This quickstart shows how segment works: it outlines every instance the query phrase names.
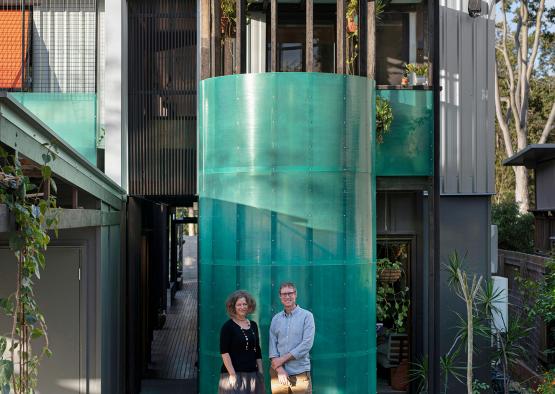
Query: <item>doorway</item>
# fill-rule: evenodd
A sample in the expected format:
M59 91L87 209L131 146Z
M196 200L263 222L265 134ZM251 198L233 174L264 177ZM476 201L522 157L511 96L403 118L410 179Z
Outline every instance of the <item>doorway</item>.
M411 289L411 274L413 263L415 244L415 237L386 237L377 239L377 258L378 262L377 279L377 383L378 393L382 394L405 393L409 391L409 375L411 347L411 307L413 303Z

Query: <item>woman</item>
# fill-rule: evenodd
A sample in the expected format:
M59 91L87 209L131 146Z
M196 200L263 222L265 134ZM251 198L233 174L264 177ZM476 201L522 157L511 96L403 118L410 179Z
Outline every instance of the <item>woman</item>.
M220 351L223 361L218 394L264 394L265 392L259 335L257 324L247 319L247 315L255 311L256 303L253 298L247 291L237 290L226 299L226 309L230 318L222 327L220 335Z

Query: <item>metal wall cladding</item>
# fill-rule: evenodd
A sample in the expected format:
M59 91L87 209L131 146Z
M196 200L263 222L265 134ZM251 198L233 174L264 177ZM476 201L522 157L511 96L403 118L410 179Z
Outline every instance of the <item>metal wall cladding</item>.
M433 143L434 129L433 106L433 92L429 90L378 90L377 95L382 98L388 100L392 108L393 118L390 130L383 138L383 143L377 144L376 151L376 176L433 176Z
M225 299L234 289L242 288L252 293L259 306L252 318L260 324L263 359L267 360L268 329L272 316L281 310L278 292L281 281L294 281L297 285L299 305L313 312L316 325L316 337L311 354L315 393L364 393L376 391L375 367L375 180L373 164L374 82L362 77L316 73L266 73L236 75L208 79L201 82L199 94L199 164L200 298L200 392L216 392L221 362L218 338L221 326L226 320Z
M139 195L190 196L196 194L196 77L196 2L192 0L181 1L175 0L152 1L148 0L131 0L129 4L129 105L129 182L130 194Z
M489 194L495 192L494 162L495 158L494 133L495 109L494 105L495 29L495 7L482 3L483 15L477 18L469 18L466 8L467 1L459 0L439 0L440 44L439 58L440 66L440 131L440 190L442 194Z

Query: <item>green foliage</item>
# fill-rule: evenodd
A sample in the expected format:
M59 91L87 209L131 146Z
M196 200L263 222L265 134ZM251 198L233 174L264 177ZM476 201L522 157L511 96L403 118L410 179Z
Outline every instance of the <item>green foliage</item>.
M482 337L489 342L494 337L494 345L491 349L492 362L495 367L500 369L505 379L505 384L508 388L510 367L525 354L524 344L528 338L531 327L530 322L525 319L514 317L508 322L504 322L504 332L498 332L492 329L493 317L499 314L498 304L506 295L499 291L495 291L492 280L483 281L481 276L469 275L465 270L465 256L461 257L456 251L449 256L449 260L445 267L447 274L449 287L466 303L467 307L465 316L455 312L458 320L456 336L451 347L447 353L440 361L444 383L443 390L447 392L449 375L453 376L460 381L463 375L458 371L467 369L468 365L462 366L457 365L457 357L464 352L468 353L467 347L469 338L470 326L474 336ZM472 379L472 393L478 393L488 389L483 384ZM468 283L471 277L472 284Z
M412 63L408 63L410 64L406 64L405 69L407 73L414 73L418 76L427 76L428 74L428 64L426 63L420 64Z
M376 137L377 143L383 143L383 141L385 134L389 133L390 129L393 119L393 111L389 101L380 97L376 97Z
M555 100L555 32L554 28L555 16L555 8L546 1L546 8L541 20L538 53L530 79L530 87L525 122L527 130L526 143L531 144L538 143L542 131L547 121L549 113ZM515 78L519 73L519 64L530 64L523 61L518 61L516 42L516 27L521 26L520 33L528 32L528 54L532 52L535 30L535 18L537 14L539 4L538 0L524 2L519 1L505 0L497 3L498 7L496 26L496 53L497 75L500 97L505 98L501 103L503 117L509 126L510 134L510 142L514 152L518 151L517 144L517 138L512 113L508 112L510 79L503 51L503 14L501 8L507 11L508 24L507 39L506 43L507 47L508 62ZM502 166L502 161L507 158L507 151L503 141L499 120L496 117L496 192L495 201L514 200L515 196L515 182L514 169ZM526 9L529 16L526 31L519 20L521 8ZM547 139L546 143L555 142L555 134L552 130ZM528 196L533 202L533 182L530 182ZM521 82L515 81L515 85L522 86Z
M235 31L236 22L236 10L237 4L235 0L221 0L220 6L221 8L221 16L222 20L220 21L222 32L222 41L226 37L232 37ZM250 7L254 0L247 0L246 7L247 20L247 24L249 23L248 12Z
M538 385L537 392L540 394L555 394L555 369L552 369L552 370L545 372L543 376L544 381L543 382L539 387Z
M45 196L41 193L37 193L45 183L55 186L52 177L52 170L47 164L55 159L55 154L45 145L44 164L41 168L42 179L38 188L24 173L17 155L10 155L0 147L0 204L5 204L15 219L16 229L10 233L9 243L17 262L16 291L7 298L0 300L0 310L13 321L12 331L6 335L0 336L0 387L2 393L11 391L17 394L26 394L34 392L37 382L39 364L43 355L49 354L46 320L38 307L34 292L34 281L40 279L40 272L45 266L44 252L50 241L48 230L53 227L56 231L57 217L51 213L51 209L56 207L55 196ZM43 338L44 342L42 350L39 354L34 354L31 347L31 339ZM16 358L19 374L14 374ZM5 349L10 356L4 359Z
M377 271L378 275L381 271L388 269L395 270L403 270L402 263L401 263L397 261L392 261L387 258L382 258L377 260Z
M418 361L411 364L411 368L409 371L409 377L411 382L414 381L417 385L417 393L428 393L428 382L429 364L429 360L427 354Z
M475 394L479 394L490 389L489 385L483 382L481 382L478 380L474 380L473 384L472 393Z
M522 296L526 301L524 307L530 319L537 317L542 318L547 324L555 322L555 256L546 261L545 268L545 276L540 280L525 279L520 276L516 278L517 283Z
M391 322L393 331L400 333L405 332L409 309L410 305L409 288L400 284L378 281L377 289L376 316L378 321L383 322L387 321ZM401 264L397 262L392 262L387 259L380 259L378 262L378 272L386 268L395 269L401 269ZM401 275L404 275L403 270Z
M534 249L534 218L532 214L521 214L518 209L518 205L511 201L505 201L498 204L493 204L492 209L492 223L498 225L498 248L526 253L532 253Z

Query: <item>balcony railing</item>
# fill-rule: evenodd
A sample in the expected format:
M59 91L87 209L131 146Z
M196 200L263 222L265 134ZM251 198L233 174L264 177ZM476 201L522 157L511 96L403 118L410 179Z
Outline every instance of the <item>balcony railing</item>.
M421 89L383 89L375 91L378 97L389 100L393 113L393 119L390 132L384 136L383 143L377 144L376 155L376 176L433 176L433 91Z
M103 122L97 122L96 66L97 60L96 36L97 26L96 0L87 1L75 0L48 2L37 0L14 0L0 3L0 90L8 91L12 98L16 100L92 163L97 164L97 125Z

